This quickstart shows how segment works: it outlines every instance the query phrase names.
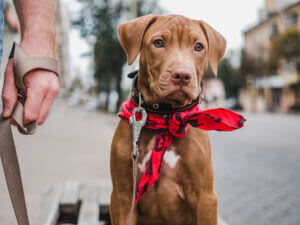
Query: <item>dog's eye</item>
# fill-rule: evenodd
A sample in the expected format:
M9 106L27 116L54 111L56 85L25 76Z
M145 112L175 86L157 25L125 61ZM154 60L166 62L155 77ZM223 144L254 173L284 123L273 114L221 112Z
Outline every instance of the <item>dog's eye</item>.
M203 49L203 45L201 43L197 42L194 47L194 50L197 51L201 51Z
M164 46L164 44L163 40L159 39L156 40L152 43L156 46L154 47L160 48Z

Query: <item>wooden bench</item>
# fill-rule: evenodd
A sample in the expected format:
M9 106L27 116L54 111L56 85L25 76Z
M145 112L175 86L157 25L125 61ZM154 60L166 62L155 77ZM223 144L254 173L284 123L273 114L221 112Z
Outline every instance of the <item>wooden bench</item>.
M68 224L85 225L98 225L105 224L110 225L109 211L110 195L112 190L111 181L109 180L103 180L99 182L93 181L80 184L74 181L68 181L54 185L47 189L43 197L39 215L34 225L64 225Z
M80 184L74 181L69 181L51 186L44 194L40 209L40 213L34 225L111 225L109 210L110 201L110 197L112 189L111 180L103 180L99 182L93 181ZM227 225L220 217L218 220L218 225Z

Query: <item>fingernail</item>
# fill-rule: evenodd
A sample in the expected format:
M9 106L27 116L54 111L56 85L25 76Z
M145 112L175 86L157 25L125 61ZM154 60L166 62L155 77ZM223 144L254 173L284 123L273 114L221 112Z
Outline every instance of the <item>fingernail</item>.
M4 107L3 112L3 116L5 117L9 117L10 115L10 111L8 107Z

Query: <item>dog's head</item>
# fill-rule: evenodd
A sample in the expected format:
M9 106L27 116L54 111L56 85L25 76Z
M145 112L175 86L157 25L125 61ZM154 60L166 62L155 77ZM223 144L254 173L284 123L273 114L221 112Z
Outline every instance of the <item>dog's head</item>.
M207 68L209 63L212 70L215 75L217 74L218 63L223 56L226 48L226 40L216 31L205 22L190 19L177 15L157 16L159 15L147 15L122 24L118 27L119 39L127 55L128 63L131 65L140 52L140 65L139 72L138 87L144 99L148 103L168 103L175 107L181 107L185 105L190 101L197 98L200 93L202 77Z

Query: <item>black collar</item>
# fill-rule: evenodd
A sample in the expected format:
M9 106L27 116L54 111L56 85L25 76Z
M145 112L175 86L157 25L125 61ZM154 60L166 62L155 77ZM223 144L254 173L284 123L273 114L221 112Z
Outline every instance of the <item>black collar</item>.
M148 104L143 101L144 102L140 105L148 112L160 114L172 114L174 113L183 111L188 110L192 108L199 103L199 95L197 98L193 100L189 103L183 107L179 108L174 108L170 105L172 104L160 103ZM132 92L131 99L134 104L134 105L138 106L139 98L139 92L137 87L138 71L133 71L135 72L132 72L127 75L128 77L133 79L132 86Z

